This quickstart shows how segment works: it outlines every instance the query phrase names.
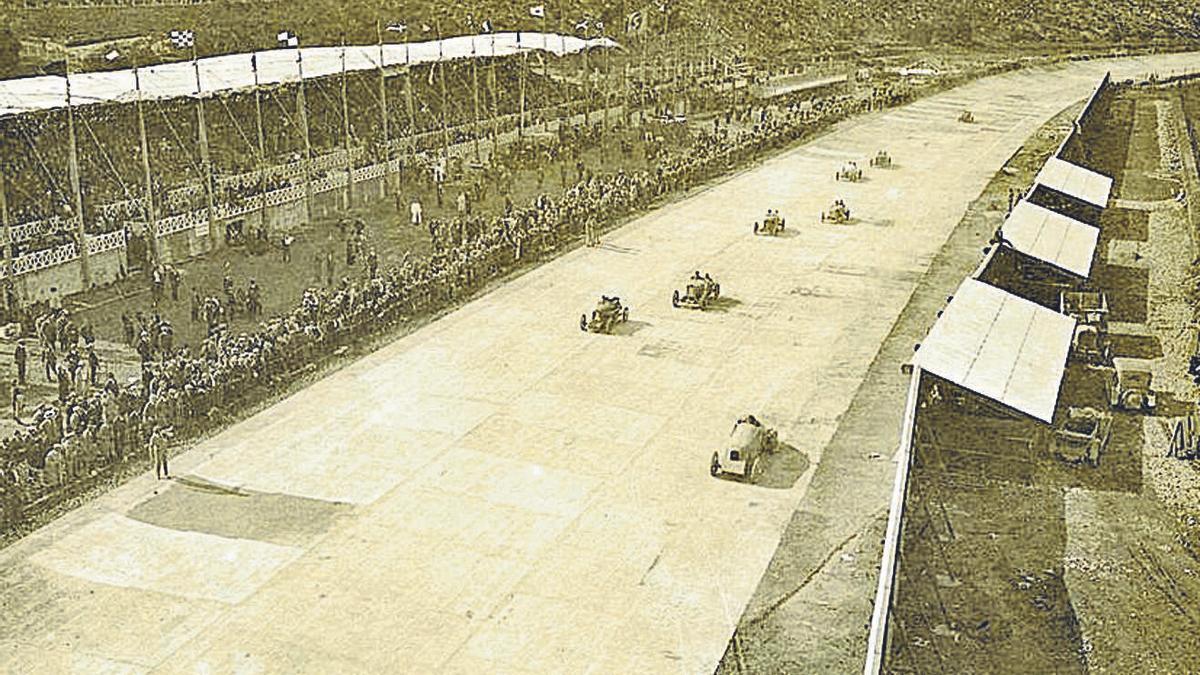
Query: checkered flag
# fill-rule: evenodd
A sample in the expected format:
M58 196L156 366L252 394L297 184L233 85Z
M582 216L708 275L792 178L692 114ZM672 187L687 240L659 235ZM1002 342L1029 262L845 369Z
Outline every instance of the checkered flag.
M178 49L185 49L195 46L195 38L194 31L190 30L172 30L169 34L169 39L172 45Z
M299 37L289 31L285 30L278 33L277 38L281 47L286 47L295 48L299 46Z

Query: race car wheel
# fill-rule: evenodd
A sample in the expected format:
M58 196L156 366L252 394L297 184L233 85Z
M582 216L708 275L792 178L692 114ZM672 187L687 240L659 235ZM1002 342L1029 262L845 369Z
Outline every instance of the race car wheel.
M748 461L745 468L744 479L748 482L753 483L757 477L759 465L758 458L754 457Z
M674 290L672 298L672 306L678 308L679 306L679 290Z
M586 332L587 330L587 318L586 314L581 315L580 324L580 330Z
M758 234L759 230L759 226L756 220L753 225L753 230L754 234Z
M628 307L627 307L623 309L622 316L622 321L628 321L628 317L629 311Z
M720 466L718 456L716 453L714 453L711 460L710 467L710 475L714 477L718 476L720 473Z
M713 292L712 295L714 299L720 297L720 288L719 284L715 284L713 288Z

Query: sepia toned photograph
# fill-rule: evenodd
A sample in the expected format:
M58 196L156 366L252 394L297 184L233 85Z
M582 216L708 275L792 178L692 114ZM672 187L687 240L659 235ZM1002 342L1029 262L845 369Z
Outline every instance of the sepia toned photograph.
M0 673L19 675L719 675L1172 674L1200 673L1200 4L1192 0L771 0L721 3L708 0L0 0L0 383L8 408L0 417Z

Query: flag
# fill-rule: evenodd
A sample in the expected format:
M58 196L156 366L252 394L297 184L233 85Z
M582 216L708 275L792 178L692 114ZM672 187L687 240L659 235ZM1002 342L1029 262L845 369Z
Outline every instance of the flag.
M575 29L578 33L578 31L586 31L589 25L589 19L585 18L575 25Z
M407 25L403 23L393 23L386 26L386 30L391 32L404 33L407 29Z
M423 32L430 32L432 29L432 27L426 23L423 23L421 27Z
M544 5L539 5L530 7L529 11L531 16L538 18L545 18L545 9Z
M285 47L295 48L299 46L299 37L286 30L285 30L278 33L277 38L280 46Z
M121 55L119 51L115 49L108 51L104 56L104 59L109 62L113 62L120 58Z
M481 23L480 28L483 33L493 33L493 23L489 20L485 20Z
M171 43L176 49L186 49L194 46L195 42L195 38L194 31L190 30L171 30L168 36Z

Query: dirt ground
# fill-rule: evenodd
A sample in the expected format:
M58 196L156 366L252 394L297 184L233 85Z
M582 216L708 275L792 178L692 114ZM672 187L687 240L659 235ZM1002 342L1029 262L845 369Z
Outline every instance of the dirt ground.
M918 457L911 476L887 671L892 672L1085 672L1126 673L1193 672L1200 650L1194 638L1200 619L1194 600L1200 593L1200 560L1195 543L1200 522L1200 465L1167 456L1172 429L1195 404L1195 388L1186 374L1187 360L1195 348L1195 227L1185 207L1172 197L1195 176L1186 126L1200 115L1198 87L1142 88L1120 93L1105 118L1108 154L1124 155L1114 186L1114 202L1103 216L1093 284L1109 294L1115 356L1151 369L1159 402L1154 414L1113 411L1113 433L1099 467L1068 466L1049 457L1046 429L973 417L965 421L928 419L918 423ZM1103 392L1104 371L1072 364L1064 381L1059 405L1107 407Z

